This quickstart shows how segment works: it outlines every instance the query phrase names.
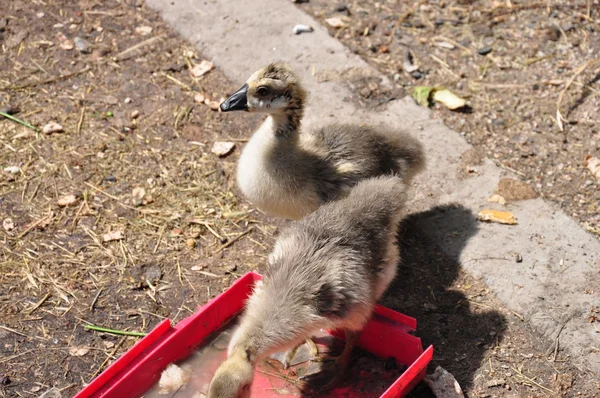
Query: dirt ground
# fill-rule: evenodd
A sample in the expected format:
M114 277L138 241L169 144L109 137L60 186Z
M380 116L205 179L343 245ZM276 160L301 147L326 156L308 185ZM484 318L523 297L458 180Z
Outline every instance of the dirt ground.
M525 0L383 0L343 1L311 0L298 2L301 8L314 16L337 38L396 83L393 91L386 90L374 80L355 84L357 97L368 106L375 106L392 98L412 94L415 85L443 86L469 101L470 108L463 112L454 112L437 105L435 114L501 167L514 171L544 197L551 199L592 233L600 235L600 179L596 179L586 167L586 157L600 157L600 4L598 0L547 1ZM408 73L403 67L407 49L413 54L413 65L419 69ZM557 122L557 107L564 119L562 132Z
M178 322L227 287L236 278L250 270L259 269L282 222L266 218L241 199L234 186L234 166L242 144L261 119L250 115L222 115L211 108L222 96L236 88L216 69L197 79L189 71L203 58L140 2L132 1L14 1L0 3L0 109L41 129L52 121L61 125L64 131L47 134L0 118L0 221L0 388L1 397L33 397L54 386L65 396L72 396L140 338L86 330L88 324L124 331L147 332L166 317ZM436 352L432 370L439 364L454 374L470 397L597 396L600 388L585 369L580 369L551 341L540 342L518 315L504 309L480 282L463 274L455 256L445 255L417 231L417 226L431 217L447 217L448 233L467 239L478 226L459 205L412 215L406 220L400 238L404 261L399 276L384 300L384 304L417 318L424 345L434 344ZM221 158L210 152L216 139L236 142L233 154ZM415 398L432 396L423 384L412 393Z

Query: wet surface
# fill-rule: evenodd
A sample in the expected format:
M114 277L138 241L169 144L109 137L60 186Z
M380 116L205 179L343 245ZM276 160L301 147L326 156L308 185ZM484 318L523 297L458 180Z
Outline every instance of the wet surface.
M279 361L270 358L262 361L258 364L252 389L252 397L350 397L354 396L367 397L379 397L401 374L405 368L392 359L386 359L375 356L360 348L356 348L345 376L334 390L326 393L318 393L307 390L303 391L299 377L319 372L321 368L327 368L327 361L306 361L285 369ZM183 371L187 382L176 391L166 391L157 383L145 394L143 398L202 398L206 396L210 382L220 363L226 359L228 345L237 324L235 319L223 330L183 361L176 363ZM312 338L318 349L320 360L340 355L344 347L343 341L321 331Z

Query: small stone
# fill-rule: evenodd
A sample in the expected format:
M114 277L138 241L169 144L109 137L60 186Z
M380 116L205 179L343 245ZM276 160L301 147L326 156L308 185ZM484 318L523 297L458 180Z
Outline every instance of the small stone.
M36 17L39 19L43 18L45 15L45 13L43 12L38 12L37 14L36 12Z
M298 35L302 33L308 33L313 32L313 28L310 26L299 24L298 24L294 26L293 31L294 34Z
M503 386L506 384L506 380L501 378L497 378L499 379L493 379L486 383L487 388L490 388L499 386Z
M214 68L214 64L211 62L207 60L202 60L201 63L196 65L192 68L191 72L194 77L198 78L204 75Z
M128 97L126 99L125 97L124 103L127 104L131 103L132 101L132 99Z
M497 187L495 193L503 197L506 201L511 202L534 199L539 196L537 192L530 186L526 183L515 179L507 178L502 178L499 182Z
M107 242L125 239L124 238L124 234L122 231L118 230L116 231L109 232L103 235L103 242Z
M423 72L422 74L419 70L411 72L411 75L414 79L418 79L416 80L423 78Z
M131 119L136 119L138 118L140 114L139 110L134 110L133 112L132 110L131 116L130 114Z
M191 249L195 248L196 244L196 240L191 238L187 239L186 239L185 243L187 247Z
M194 97L194 101L200 103L204 103L206 99L206 97L202 94L196 94Z
M342 3L335 6L334 10L337 12L343 12L347 11L348 8L347 5Z
M596 157L588 156L585 158L584 163L587 169L598 179L600 179L600 159Z
M78 347L74 346L69 348L69 353L71 356L80 357L85 355L91 350L87 347Z
M516 254L515 259L516 263L521 263L523 262L523 258L521 254Z
M59 43L59 47L64 50L69 51L73 49L74 47L74 43L65 36L62 32L57 32L56 37Z
M112 175L108 175L105 179L105 181L110 182L116 182L117 180L117 178L116 177Z
M9 37L5 40L5 44L8 49L11 49L19 46L27 37L29 33L26 29L23 29L16 32L16 33Z
M77 201L77 199L76 195L72 194L68 194L59 198L57 202L59 206L64 207L70 206L74 205Z
M42 130L45 134L49 134L61 132L63 131L63 127L59 124L55 122L49 122L44 126Z
M20 172L21 171L20 167L16 166L7 166L9 167L5 167L4 170L6 172L8 172L12 174L16 174Z
M237 269L237 265L234 264L227 267L227 273L232 273L236 271Z
M147 195L145 189L142 187L137 187L132 190L132 201L133 205L137 207L138 206L145 205L150 203L153 201L150 195Z
M463 398L464 395L460 386L452 374L451 374L444 369L438 366L433 374L428 375L425 377L425 381L436 397L453 398Z
M211 152L215 154L220 157L224 157L230 154L233 150L235 146L235 143L231 142L223 141L216 141L213 145Z
M80 52L83 53L90 53L91 51L91 47L89 43L85 40L79 36L74 39L75 48Z
M205 105L209 106L210 109L215 111L219 110L220 102L221 104L224 100L224 99L220 101L215 101L211 100L208 98L206 98L204 102Z
M1 108L0 107L0 111L9 115L14 115L20 112L20 108L18 106L14 105L8 105Z
M156 265L151 265L153 266L148 267L144 275L146 283L151 286L155 286L160 280L162 276L162 272L160 268Z
M497 194L495 194L489 197L487 201L491 203L498 203L505 206L506 202L505 198Z
M136 34L143 36L149 35L152 31L153 30L152 27L148 26L138 26L140 27L136 27L135 30Z
M485 46L477 50L478 54L479 54L483 56L487 55L492 52L492 47L490 46Z
M337 17L332 17L334 18L329 18L324 21L329 25L334 28L342 28L347 26L341 18Z
M5 231L9 232L10 231L14 229L15 227L14 221L10 218L5 218L7 219L4 219L2 224Z

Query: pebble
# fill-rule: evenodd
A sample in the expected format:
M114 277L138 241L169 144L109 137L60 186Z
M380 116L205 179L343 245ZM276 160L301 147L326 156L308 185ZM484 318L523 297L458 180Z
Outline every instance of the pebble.
M152 31L153 30L152 27L148 26L140 26L135 28L135 32L140 35L143 36L149 35Z
M128 97L126 99L125 97L124 103L127 104L131 103L132 101L132 99Z
M10 218L6 218L5 220L4 218L2 225L6 232L13 230L15 227L14 221Z
M211 150L211 152L220 157L224 157L230 154L233 150L235 146L235 143L231 142L223 141L216 141L213 146Z
M421 73L421 72L417 70L418 71L413 71L411 74L412 77L416 79L421 79L423 77L423 73Z
M88 42L84 39L78 36L74 39L75 48L80 52L83 53L89 53L91 52L91 48Z
M162 276L162 272L160 268L156 265L149 266L145 273L145 279L148 284L154 286L159 282Z
M485 46L477 50L478 54L484 56L488 54L492 51L492 47L490 46Z
M139 117L140 113L139 110L136 110L132 111L131 115L131 119L135 119Z
M335 6L334 10L337 12L343 12L347 10L347 5L342 3Z
M68 194L59 198L57 202L59 206L64 207L70 206L75 204L77 202L77 198L76 195L72 194Z
M4 171L12 174L16 174L20 172L22 170L17 166L9 166L5 168L4 167Z
M1 108L0 107L0 111L9 115L14 115L20 112L20 108L18 106L14 105L8 105Z
M298 24L294 26L293 31L294 34L298 35L302 33L308 33L313 32L313 28L310 26L299 24Z
M193 249L196 245L196 240L191 238L190 238L186 240L185 243L188 248Z
M211 62L207 60L203 60L200 62L201 63L196 65L192 68L191 72L194 77L198 78L204 75L210 71L214 68L214 64Z
M502 386L506 384L506 380L501 378L499 379L493 379L489 381L486 385L489 388L500 386Z
M59 124L55 122L49 122L42 128L43 133L48 134L56 133L61 132L63 131L63 127Z
M105 178L105 181L110 182L116 182L117 180L116 176L110 175Z

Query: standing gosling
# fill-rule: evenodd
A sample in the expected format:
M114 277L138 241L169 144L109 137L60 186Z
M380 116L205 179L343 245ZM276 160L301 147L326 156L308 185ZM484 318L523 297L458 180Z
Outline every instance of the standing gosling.
M265 275L248 300L245 312L228 348L228 358L218 369L210 384L208 398L237 398L249 396L255 367L259 361L272 353L295 347L320 329L344 329L347 342L342 353L330 367L306 378L307 385L318 390L333 387L347 367L353 349L377 302L395 276L400 255L396 242L396 233L406 199L405 185L399 177L388 176L364 180L356 185L347 197L325 204L313 213L293 224L281 233L269 258Z
M425 162L422 146L418 140L404 132L351 124L336 124L323 127L315 131L300 133L300 126L304 111L306 94L297 76L287 64L274 63L255 72L242 87L219 106L222 112L241 110L268 114L267 118L253 135L242 152L237 168L237 180L242 193L257 207L268 214L291 219L298 219L314 211L322 204L346 195L351 187L362 179L393 174L399 175L408 187L414 175L424 168Z

